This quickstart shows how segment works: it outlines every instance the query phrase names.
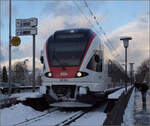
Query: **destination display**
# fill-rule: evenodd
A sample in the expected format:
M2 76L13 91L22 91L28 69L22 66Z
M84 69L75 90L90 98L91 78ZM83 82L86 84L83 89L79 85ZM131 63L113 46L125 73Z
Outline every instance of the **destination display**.
M82 38L84 37L84 34L82 33L78 33L76 34L61 34L55 35L55 38L58 39L74 39L77 38L75 39Z

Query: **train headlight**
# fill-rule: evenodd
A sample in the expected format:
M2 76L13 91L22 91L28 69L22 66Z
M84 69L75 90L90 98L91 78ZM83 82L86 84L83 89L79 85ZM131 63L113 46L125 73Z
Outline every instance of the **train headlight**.
M52 77L52 73L50 71L48 74L48 77Z
M82 73L81 72L77 72L77 77L81 77L82 75Z
M78 78L83 77L88 75L88 73L79 71L76 73L76 77Z
M47 72L46 74L45 72L45 76L49 78L53 77L52 76L52 73L51 72Z

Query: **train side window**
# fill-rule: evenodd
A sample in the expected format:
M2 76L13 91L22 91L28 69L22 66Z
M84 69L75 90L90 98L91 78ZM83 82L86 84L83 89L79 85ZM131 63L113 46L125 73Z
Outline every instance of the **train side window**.
M101 58L100 56L99 61L96 66L96 71L98 72L102 72L102 56Z
M102 72L102 56L97 55L99 54L94 54L90 60L87 66L87 70L88 69L98 72Z

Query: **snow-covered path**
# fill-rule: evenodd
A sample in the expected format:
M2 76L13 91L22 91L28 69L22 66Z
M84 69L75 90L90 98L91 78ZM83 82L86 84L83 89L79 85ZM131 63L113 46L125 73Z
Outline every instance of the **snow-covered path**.
M129 125L134 126L150 126L150 89L148 90L146 100L147 98L146 107L147 108L145 112L145 110L143 110L142 103L141 92L136 89L137 90L134 90L131 96L127 106L126 111L125 109L124 121L122 125L123 126L131 126Z
M147 98L146 107L147 109L145 110L147 111L143 110L142 103L141 92L138 91L138 89L135 93L135 107L134 111L135 125L137 125L150 126L150 90L148 90L146 100Z

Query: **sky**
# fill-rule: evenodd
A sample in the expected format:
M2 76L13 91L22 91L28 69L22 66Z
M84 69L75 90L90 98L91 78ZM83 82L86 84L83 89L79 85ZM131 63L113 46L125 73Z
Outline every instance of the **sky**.
M12 36L15 36L15 23L16 19L24 19L34 17L38 18L38 33L36 36L36 67L42 67L39 60L41 51L48 37L52 34L57 30L73 28L91 28L106 44L110 49L118 62L124 65L124 51L123 42L120 41L120 36L131 36L132 40L129 42L128 53L128 63L132 62L135 63L135 70L141 63L141 62L149 57L149 50L150 46L149 37L149 14L150 16L149 4L150 4L148 0L112 0L105 1L99 0L42 0L44 1L36 0L12 0ZM1 66L8 65L8 58L9 28L9 0L0 0L0 38L1 46L0 51L1 61ZM12 63L19 61L23 62L26 59L30 59L27 63L29 69L32 69L32 36L20 36L21 40L21 45L17 47L12 47ZM96 17L94 20L94 16Z

